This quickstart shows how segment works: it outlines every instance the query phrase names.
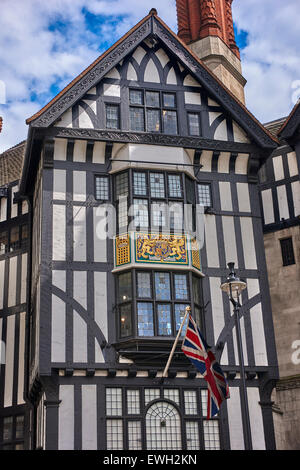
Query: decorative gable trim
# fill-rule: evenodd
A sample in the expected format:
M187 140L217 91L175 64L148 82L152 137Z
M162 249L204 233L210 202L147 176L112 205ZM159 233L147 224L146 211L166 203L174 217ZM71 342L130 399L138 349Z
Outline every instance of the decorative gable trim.
M246 133L261 147L270 151L276 148L277 144L276 140L251 114L212 73L184 44L156 15L151 13L126 35L101 58L75 81L74 85L68 87L54 100L36 115L27 121L33 127L49 127L70 107L81 98L112 69L138 46L141 42L150 37L150 40L160 39L170 52L177 57L180 61L220 104L243 128Z

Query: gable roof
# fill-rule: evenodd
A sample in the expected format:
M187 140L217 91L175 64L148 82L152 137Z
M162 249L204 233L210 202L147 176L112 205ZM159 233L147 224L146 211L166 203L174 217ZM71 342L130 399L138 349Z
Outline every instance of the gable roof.
M49 127L71 106L80 99L119 62L136 49L140 43L151 36L160 39L170 52L174 54L178 59L190 72L208 91L241 126L250 137L261 147L267 150L275 149L278 143L277 138L268 131L195 54L179 38L157 15L156 9L152 9L148 15L143 19L109 49L97 59L45 106L41 110L26 121L32 127Z
M281 128L279 129L278 134L282 139L288 139L292 137L300 125L300 100L298 100L298 101L285 121Z
M20 179L22 171L24 156L25 152L26 140L0 154L0 187L16 181Z

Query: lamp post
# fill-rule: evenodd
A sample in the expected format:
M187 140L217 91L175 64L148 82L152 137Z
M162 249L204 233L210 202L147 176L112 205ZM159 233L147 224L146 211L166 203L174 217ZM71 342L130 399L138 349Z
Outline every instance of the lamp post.
M241 308L240 298L241 292L247 288L247 284L238 277L237 276L234 269L234 263L232 262L227 264L230 272L226 282L221 285L221 290L227 294L233 306L237 340L237 344L239 361L241 385L241 399L243 422L245 441L245 450L252 450L252 444L249 412L247 392L246 386L245 371L241 332L240 321L240 306Z

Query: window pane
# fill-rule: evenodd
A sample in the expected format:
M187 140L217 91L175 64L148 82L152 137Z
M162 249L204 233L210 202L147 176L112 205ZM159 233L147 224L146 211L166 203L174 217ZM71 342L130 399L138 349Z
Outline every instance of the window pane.
M141 131L141 132L145 131L144 113L144 109L142 108L131 107L130 110L130 129L133 131Z
M199 438L199 431L198 422L188 421L186 423L186 430L187 446L187 450L198 450L200 449Z
M201 282L197 277L193 276L192 280L193 286L193 295L194 303L200 305L201 305L201 301L200 286L200 282Z
M187 202L193 204L195 203L195 186L194 181L187 177L186 178L185 182L186 188L186 192Z
M202 412L202 416L205 417L207 416L207 410L208 394L207 390L201 390L201 398Z
M187 281L187 277L186 275L182 275L176 274L175 276L174 274L175 294L175 300L187 300L189 299L188 286Z
M147 190L146 173L136 172L133 175L133 181L134 195L137 196L146 196L148 192Z
M142 443L141 426L141 422L137 421L129 421L128 424L128 442L129 450L142 450Z
M161 390L152 388L150 389L145 389L145 405L148 405L148 403L156 399L160 398L160 391Z
M138 274L137 272L137 283L138 297L141 298L152 298L151 287L150 273L139 272Z
M182 194L181 177L180 175L168 175L168 182L169 196L171 197L178 198L182 198Z
M177 126L177 113L178 112L174 111L163 110L163 125L164 133L173 135L178 133Z
M130 304L122 305L120 308L120 333L122 338L124 338L132 335L132 311L131 302Z
M24 436L24 416L17 416L16 419L16 439L22 439Z
M106 105L106 127L109 129L118 129L119 127L119 107L116 105Z
M118 207L118 219L119 229L124 229L121 231L125 232L124 228L127 229L128 223L128 216L127 197L121 197L119 198Z
M183 304L175 304L175 315L176 329L176 333L178 332L186 312L186 307L189 305ZM186 321L182 331L181 336L184 336L186 331L187 325L187 321Z
M8 441L12 440L13 436L13 417L7 417L3 419L3 441Z
M95 180L96 192L96 199L99 200L109 200L109 178L104 176L97 176Z
M165 188L164 175L159 173L151 173L150 176L150 181L151 197L156 198L164 198L165 196Z
M282 254L283 266L286 266L295 264L295 260L292 237L289 238L280 240Z
M183 227L184 219L183 208L183 204L181 203L177 202L175 203L171 203L169 206L170 227L170 229L171 229L175 231L181 231Z
M156 107L160 107L160 99L159 92L153 92L147 91L146 94L146 104L147 106Z
M3 254L7 252L8 250L8 232L6 231L2 232L0 232L0 254Z
M119 290L118 288L119 294L119 302L125 302L131 299L132 295L131 286L131 272L127 272L129 273L120 274L118 277L119 283Z
M135 227L144 227L148 228L149 224L148 209L148 201L146 200L138 199L134 199L133 204L133 209L134 223Z
M120 388L107 388L106 391L106 415L109 416L122 416L122 389Z
M135 415L140 414L140 394L139 390L127 390L127 406L128 414L131 415Z
M138 305L138 332L139 336L154 336L153 314L153 308L152 303L139 302Z
M137 105L143 105L143 91L139 90L130 90L130 104Z
M153 204L151 205L152 213L152 223L153 227L157 228L160 227L166 227L167 219L168 206L164 203L160 203L162 204Z
M117 175L115 181L115 187L116 199L118 200L120 196L128 196L128 173L126 172L127 173L122 173Z
M150 132L160 132L160 111L158 110L149 110L148 108L147 113L147 131Z
M19 231L20 233L19 227L13 227L10 232L10 250L11 252L19 248L20 244L19 241Z
M197 396L196 391L189 390L187 391L188 390L184 391L184 398L185 414L188 415L197 415L198 413L197 400Z
M204 432L204 441L205 449L208 450L220 450L220 445L219 426L218 421L205 421L203 422Z
M163 96L163 106L166 107L170 107L174 108L176 105L176 103L175 94L168 93L164 93Z
M202 330L203 332L202 316L200 308L199 308L195 306L194 308L195 314L195 320L201 332Z
M188 116L189 130L189 134L192 136L200 136L200 118L199 114L193 113L189 113Z
M171 336L172 334L171 312L171 306L167 304L159 304L157 306L158 328L158 335L161 336Z
M122 420L107 420L107 450L123 450L123 424Z
M175 402L179 407L180 405L179 390L177 389L164 389L164 398L168 399Z
M211 196L210 185L200 184L198 184L198 188L199 204L204 206L211 207Z
M171 298L170 283L170 277L169 273L155 273L155 289L156 299L159 300L170 300Z

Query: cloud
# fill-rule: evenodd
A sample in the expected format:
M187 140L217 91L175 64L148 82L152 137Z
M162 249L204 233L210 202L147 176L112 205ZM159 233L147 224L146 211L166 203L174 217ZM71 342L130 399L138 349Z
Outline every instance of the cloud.
M52 99L54 95L96 59L99 55L148 14L151 8L157 8L159 16L176 32L177 28L175 0L25 0L1 0L0 33L0 79L6 84L6 104L0 104L0 113L4 118L3 132L0 136L0 152L25 138L27 133L26 119ZM298 0L235 0L233 4L234 18L240 37L244 39L242 52L243 70L248 83L246 87L247 106L261 120L265 122L288 114L293 104L293 83L300 78L300 69L298 55L299 34L297 22L290 20L298 17Z
M263 0L234 0L233 9L234 20L238 30L247 32L247 45L241 50L243 73L248 82L245 89L247 106L263 123L288 115L294 104L293 94L295 90L292 88L295 81L300 79L300 69L299 52L300 34L298 22L294 21L299 15L299 0Z

